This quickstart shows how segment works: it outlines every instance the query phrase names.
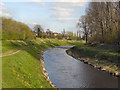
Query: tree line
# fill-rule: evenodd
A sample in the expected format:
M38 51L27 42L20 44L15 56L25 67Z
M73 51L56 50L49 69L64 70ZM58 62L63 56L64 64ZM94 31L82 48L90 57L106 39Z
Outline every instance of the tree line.
M35 25L34 29L34 33L35 33L37 37L42 38L51 38L56 39L54 38L61 39L74 40L81 40L80 34L79 33L81 32L74 32L74 33L70 31L65 31L65 29L62 29L64 30L60 33L53 32L49 29L48 28L45 32L41 25Z
M119 26L120 20L120 10L119 3L117 2L90 2L87 8L86 9L86 14L80 18L78 23L77 24L81 30L83 34L83 36L86 41L86 43L99 43L116 44L120 44L120 24Z
M60 33L54 32L49 29L48 29L45 31L42 27L41 25L35 25L33 29L33 30L30 28L25 24L14 20L10 18L5 18L1 17L2 21L1 25L2 27L2 31L1 29L2 33L2 40L32 40L37 38L35 37L39 38L43 38L56 39L60 39L75 40L81 40L80 33L81 32L74 32L74 33L70 31L66 31L64 28L63 31Z
M15 21L16 20L6 18L2 18L2 39L5 40L33 40L35 37L34 33L32 31L28 26L23 23Z

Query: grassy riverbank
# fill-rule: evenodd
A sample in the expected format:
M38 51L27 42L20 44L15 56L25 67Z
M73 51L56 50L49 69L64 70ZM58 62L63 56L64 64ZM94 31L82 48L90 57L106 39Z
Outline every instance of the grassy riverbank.
M52 40L47 39L43 40L39 40L27 41L14 40L10 40L2 41L2 54L6 54L14 52L18 50L22 50L16 54L8 56L2 57L2 87L5 88L49 88L51 87L49 83L45 78L42 73L43 72L42 67L40 60L42 52L43 51L51 47L67 45L78 45L84 42L76 41L58 40Z
M93 45L88 44L86 45L81 45L70 48L72 49L67 50L67 52L70 56L71 55L76 58L85 62L86 63L87 63L99 69L107 71L114 75L116 74L117 77L119 73L120 76L120 62L118 62L118 58L120 57L119 48L118 46L108 45L101 45L91 44Z

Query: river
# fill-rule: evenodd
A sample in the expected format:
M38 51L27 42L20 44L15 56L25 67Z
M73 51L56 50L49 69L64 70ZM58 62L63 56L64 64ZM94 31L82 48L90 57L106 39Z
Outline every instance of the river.
M77 60L74 58L70 56L66 53L66 50L72 46L59 46L61 47L57 47L50 49L46 50L43 54L44 61L46 70L47 70L47 73L49 73L49 77L50 79L57 88L117 88L118 86L118 78L110 75L110 74L104 71L103 71L96 69L89 65L84 63L79 60Z

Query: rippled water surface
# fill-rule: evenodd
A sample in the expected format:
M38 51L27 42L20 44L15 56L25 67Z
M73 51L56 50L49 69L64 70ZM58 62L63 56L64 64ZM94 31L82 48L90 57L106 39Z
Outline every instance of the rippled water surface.
M50 80L54 83L53 84L57 86L57 88L117 88L118 86L118 79L115 77L110 75L104 71L101 71L96 69L89 65L85 64L84 63L80 61L75 59L72 57L68 55L67 56L66 50L71 47L69 46L65 46L61 47L56 47L48 50L44 52L43 57L44 57L44 61L47 72L48 73L49 73Z

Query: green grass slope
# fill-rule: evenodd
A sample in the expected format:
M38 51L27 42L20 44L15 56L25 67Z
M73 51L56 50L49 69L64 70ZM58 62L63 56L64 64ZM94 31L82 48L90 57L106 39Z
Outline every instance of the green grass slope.
M5 88L51 88L50 84L49 83L45 78L42 73L42 66L40 62L40 60L41 52L50 47L60 46L65 45L78 45L83 43L85 42L76 41L58 40L42 40L24 41L15 41L9 40L11 41L3 41L3 47L2 45L3 50L3 54L4 53L8 52L12 50L15 51L21 49L21 51L19 53L9 56L2 57L2 87Z

